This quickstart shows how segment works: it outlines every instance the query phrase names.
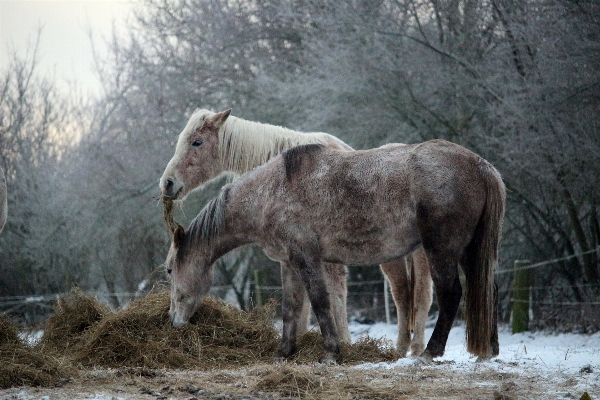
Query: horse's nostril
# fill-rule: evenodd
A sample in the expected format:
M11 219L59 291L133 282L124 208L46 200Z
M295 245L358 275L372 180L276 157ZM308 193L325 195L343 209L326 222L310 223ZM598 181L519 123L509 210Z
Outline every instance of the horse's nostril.
M172 189L174 185L174 181L170 178L166 180L165 184L165 188L167 192L170 192Z

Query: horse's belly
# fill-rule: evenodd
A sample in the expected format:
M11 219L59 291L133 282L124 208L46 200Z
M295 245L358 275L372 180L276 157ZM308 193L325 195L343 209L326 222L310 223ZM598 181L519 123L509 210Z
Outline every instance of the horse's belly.
M407 235L405 234L399 237L388 236L375 239L373 238L339 237L321 240L321 247L324 261L340 263L347 265L373 265L394 260L410 253L420 244L420 239L418 235Z

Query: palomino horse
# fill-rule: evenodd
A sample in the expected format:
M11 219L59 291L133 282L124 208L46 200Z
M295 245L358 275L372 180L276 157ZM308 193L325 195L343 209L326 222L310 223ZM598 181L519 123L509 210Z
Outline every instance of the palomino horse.
M161 190L164 196L183 198L191 191L225 171L239 176L265 163L272 157L289 148L303 144L318 143L328 148L349 151L354 150L336 137L323 133L303 133L276 126L248 121L230 115L230 110L218 113L199 108L193 114L179 137L175 153L160 180ZM388 278L397 310L398 330L397 350L403 357L410 347L412 356L419 356L425 348L425 327L429 309L432 302L432 283L429 267L424 251L420 248L412 254L412 262L406 263L404 258L380 265ZM341 340L347 342L351 340L347 322L346 301L346 266L325 262L327 285L332 295L332 309L337 330ZM284 303L294 302L303 297L302 310L296 323L297 335L307 332L310 311L308 298L300 277L283 261L281 265ZM415 330L411 344L411 328Z
M0 231L1 233L6 222L7 216L7 185L4 170L0 165Z
M497 287L494 277L505 205L505 187L499 174L490 163L461 146L440 139L413 145L387 145L376 149L360 151L336 151L317 145L303 145L288 150L229 184L198 215L186 231L180 225L175 229L166 262L167 269L172 275L170 319L175 328L186 324L202 302L212 283L213 264L219 257L240 246L257 242L269 257L286 263L302 278L325 341L323 362L335 362L341 348L331 308L331 302L325 281L324 262L352 265L369 265L398 259L422 246L430 263L440 311L433 333L421 357L428 360L443 355L447 339L457 311L462 293L458 272L458 262L462 266L466 279L466 311L467 350L478 357L490 357L499 353L497 322ZM284 327L279 355L286 358L294 352L296 339L294 327ZM296 302L283 315L298 314L301 308ZM298 318L283 321L294 324Z

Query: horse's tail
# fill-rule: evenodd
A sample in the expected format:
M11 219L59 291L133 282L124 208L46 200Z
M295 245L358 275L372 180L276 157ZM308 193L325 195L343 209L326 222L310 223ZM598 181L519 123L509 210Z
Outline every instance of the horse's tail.
M485 205L472 239L465 251L462 262L466 277L466 321L467 351L481 357L489 357L498 354L497 341L497 302L494 271L498 263L498 255L506 198L506 191L500 175L496 169L486 160L480 159L479 166L481 175L485 183L486 191Z

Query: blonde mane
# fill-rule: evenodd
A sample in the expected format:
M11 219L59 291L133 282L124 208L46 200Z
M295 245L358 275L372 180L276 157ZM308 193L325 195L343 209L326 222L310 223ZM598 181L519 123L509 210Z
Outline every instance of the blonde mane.
M287 149L300 145L313 143L348 150L352 150L350 146L333 136L325 133L304 133L277 126L249 121L230 116L219 131L219 156L223 166L226 170L240 175L253 169L265 163L272 157Z

